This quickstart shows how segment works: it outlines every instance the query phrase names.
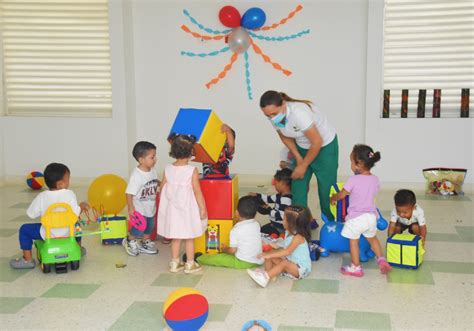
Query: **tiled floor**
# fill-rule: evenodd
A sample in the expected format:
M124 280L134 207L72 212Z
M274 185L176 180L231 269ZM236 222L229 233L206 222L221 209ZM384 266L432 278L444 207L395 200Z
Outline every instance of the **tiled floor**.
M425 210L428 222L428 235L424 265L418 270L395 269L387 276L381 276L373 260L365 264L365 276L359 279L342 276L339 272L340 266L350 260L349 255L335 253L314 263L311 275L305 280L297 281L281 278L264 289L258 287L247 275L245 271L208 267L198 275L170 274L167 270L169 247L159 243L160 253L155 256L128 257L121 246L101 246L98 237L90 236L83 239L89 253L81 262L81 269L63 274L43 274L39 268L32 270L11 270L8 264L9 259L18 254L18 226L28 220L24 211L37 193L20 186L7 186L0 189L0 330L64 329L76 330L162 330L166 327L161 314L163 302L172 291L181 287L194 287L203 292L210 304L209 317L202 330L239 330L249 320L262 319L270 323L274 330L348 330L352 329L397 330L470 330L474 329L473 276L474 272L473 253L474 244L473 197L469 195L447 199L417 192L419 203ZM392 192L382 191L378 198L378 206L387 218L392 207ZM79 199L86 199L87 186L72 186ZM241 195L251 191L268 191L268 187L261 188L248 186L239 188ZM385 243L386 234L378 232L379 239ZM311 193L312 208L316 202L312 188ZM125 268L117 268L115 264L126 264ZM319 211L313 207L314 215Z

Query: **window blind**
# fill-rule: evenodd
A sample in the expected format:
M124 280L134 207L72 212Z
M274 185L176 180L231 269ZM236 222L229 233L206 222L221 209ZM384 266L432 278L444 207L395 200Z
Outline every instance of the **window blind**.
M408 117L417 117L418 95L420 90L426 90L426 117L431 117L433 101L433 89L441 89L441 117L460 117L461 99L461 89L470 89L471 101L469 117L473 117L472 96L474 89L474 2L470 0L461 1L457 0L385 0L384 25L384 90L390 90L390 117L400 117L401 109L402 90L407 89L409 93L408 100Z
M112 112L111 70L108 13L108 0L0 0L0 18L3 55L3 77L6 114L14 116L69 116L92 117L110 117Z

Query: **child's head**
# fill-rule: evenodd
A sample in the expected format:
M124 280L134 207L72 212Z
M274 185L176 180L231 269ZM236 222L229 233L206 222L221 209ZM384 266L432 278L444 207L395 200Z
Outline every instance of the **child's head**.
M176 135L171 138L171 146L169 155L176 159L187 159L192 157L193 153L193 147L196 140L195 136L189 135Z
M416 197L413 191L405 189L402 189L397 191L394 197L395 207L396 205L396 211L399 216L403 218L410 219L415 208L416 202Z
M133 149L132 154L139 164L140 165L148 169L150 169L154 167L156 163L156 146L149 142L145 141L141 141L136 143Z
M237 211L238 215L237 216L242 220L252 219L255 218L257 212L258 206L258 202L256 198L252 196L244 196L239 199L237 207Z
M292 234L298 234L304 237L308 242L311 241L311 231L310 224L312 217L310 210L306 207L298 206L294 205L286 208L284 214L284 218L283 222L284 228Z
M45 182L49 189L52 190L67 189L69 186L70 174L70 170L66 165L59 163L51 163L45 168L44 172L44 176Z
M284 168L286 169L277 170L274 176L275 190L279 193L291 191L291 187L292 181L291 177L292 173L292 170L288 168Z
M371 147L363 144L356 144L353 148L351 155L351 170L355 173L365 170L370 170L381 158L380 152L374 152Z

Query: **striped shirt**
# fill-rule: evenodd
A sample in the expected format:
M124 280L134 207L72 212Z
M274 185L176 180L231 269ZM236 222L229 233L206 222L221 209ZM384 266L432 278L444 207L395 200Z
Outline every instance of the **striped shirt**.
M259 213L264 214L268 214L270 217L270 221L275 225L282 228L283 226L283 221L284 211L287 207L291 205L292 201L292 194L283 194L285 195L279 194L269 195L261 194L257 194L257 197L261 199L263 203L269 204L274 204L274 207L263 208L259 208Z

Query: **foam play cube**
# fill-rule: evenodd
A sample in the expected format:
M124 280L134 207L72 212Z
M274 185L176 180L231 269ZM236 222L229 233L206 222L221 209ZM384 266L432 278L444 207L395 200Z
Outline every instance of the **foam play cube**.
M387 262L391 265L397 267L404 268L417 269L421 264L423 260L424 249L422 245L421 237L411 234L395 234L388 238L386 247L387 257Z
M102 232L101 235L101 242L106 245L111 244L121 244L123 240L127 235L128 225L127 217L124 215L103 215L100 220L100 228Z
M338 201L337 201L335 205L330 204L330 210L336 222L344 222L347 214L347 210L349 205L349 198L348 196L343 199ZM330 189L330 197L333 195L337 194L339 192L343 189L344 183L340 182L333 184Z
M202 236L194 240L195 248L195 253L199 252L205 254L214 254L221 253L221 248L222 244L229 247L230 232L235 223L234 220L229 219L219 220L213 219L209 219L207 228Z
M238 176L233 174L229 176L217 178L201 178L200 181L201 190L202 190L206 205L209 220L210 219L233 219L237 205L239 196L238 193Z
M170 136L174 134L184 134L196 136L196 143L194 146L195 162L212 163L218 162L217 161L226 139L226 135L221 132L222 121L219 118L211 109L205 109L181 108L178 113L170 132Z

